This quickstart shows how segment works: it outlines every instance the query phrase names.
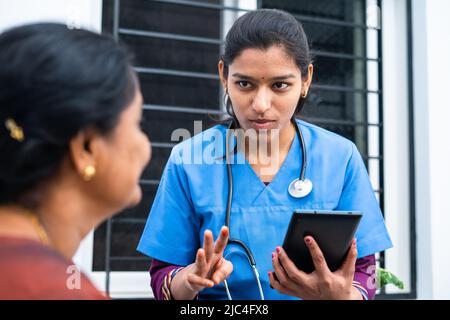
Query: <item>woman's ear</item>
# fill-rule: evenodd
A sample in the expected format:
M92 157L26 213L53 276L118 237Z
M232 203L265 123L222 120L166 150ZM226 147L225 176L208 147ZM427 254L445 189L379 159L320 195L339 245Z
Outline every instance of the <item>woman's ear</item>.
M227 91L227 79L225 76L225 72L224 74L225 68L225 64L223 60L224 59L220 59L218 63L218 69L220 80L222 84L224 91Z
M95 168L96 162L96 158L95 154L97 135L94 130L85 129L81 131L74 137L70 140L69 145L69 157L77 173L82 177L85 173L87 167L91 166Z
M305 93L307 93L309 91L312 81L314 68L312 64L309 64L308 68L308 72L307 77L303 79L302 88L302 94Z

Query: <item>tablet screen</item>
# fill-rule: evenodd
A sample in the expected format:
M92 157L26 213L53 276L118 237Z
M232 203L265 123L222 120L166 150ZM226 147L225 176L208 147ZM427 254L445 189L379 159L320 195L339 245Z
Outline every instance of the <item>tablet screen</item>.
M283 247L289 257L299 269L307 273L313 272L315 268L308 248L303 240L307 236L311 236L315 239L323 253L329 269L333 272L340 268L346 257L352 241L362 216L361 212L327 211L294 211L283 243Z

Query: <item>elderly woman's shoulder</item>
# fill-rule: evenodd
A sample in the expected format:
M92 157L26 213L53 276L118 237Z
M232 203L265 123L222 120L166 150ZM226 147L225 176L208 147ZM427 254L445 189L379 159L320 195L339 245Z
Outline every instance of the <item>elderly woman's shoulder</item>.
M5 299L100 299L106 299L79 270L72 262L67 260L57 252L50 248L36 241L30 239L9 237L1 237L0 244L0 283L2 284L0 290L0 300Z

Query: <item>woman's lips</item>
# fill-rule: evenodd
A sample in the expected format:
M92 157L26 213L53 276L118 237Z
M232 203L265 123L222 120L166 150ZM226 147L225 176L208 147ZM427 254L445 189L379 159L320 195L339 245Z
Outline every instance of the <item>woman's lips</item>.
M273 125L275 121L273 120L269 120L263 119L261 120L250 120L251 123L253 128L256 129L268 129L272 128Z

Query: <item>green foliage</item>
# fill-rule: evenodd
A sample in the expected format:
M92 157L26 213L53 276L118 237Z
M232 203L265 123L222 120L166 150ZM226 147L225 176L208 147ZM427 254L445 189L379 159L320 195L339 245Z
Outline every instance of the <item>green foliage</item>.
M377 268L377 288L381 288L389 284L393 284L394 285L398 288L400 289L404 289L404 283L396 276L390 272L385 270L381 268Z

